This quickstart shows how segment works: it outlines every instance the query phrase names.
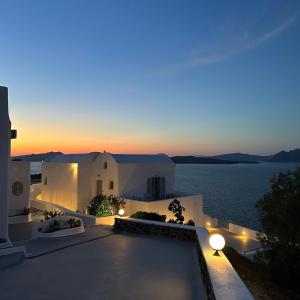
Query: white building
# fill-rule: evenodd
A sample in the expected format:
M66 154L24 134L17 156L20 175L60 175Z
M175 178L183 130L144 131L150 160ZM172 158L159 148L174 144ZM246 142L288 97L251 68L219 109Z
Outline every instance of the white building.
M166 155L162 154L154 155L137 155L121 154L97 153L79 154L61 154L42 164L42 173L41 198L45 201L55 203L74 211L85 211L89 201L95 196L102 193L108 195L121 196L127 198L143 200L157 200L166 198L174 193L175 177L175 165L171 159Z

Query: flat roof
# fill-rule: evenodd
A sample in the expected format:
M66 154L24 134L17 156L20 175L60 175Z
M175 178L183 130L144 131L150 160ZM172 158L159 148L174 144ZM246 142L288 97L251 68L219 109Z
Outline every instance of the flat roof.
M101 153L99 152L91 152L93 153L75 154L61 154L57 155L51 159L50 159L46 162L55 163L78 163L85 159L90 158L90 156L93 160Z
M135 164L152 163L172 163L173 165L173 161L165 154L111 154L112 157L119 163L125 163L129 164L131 163Z

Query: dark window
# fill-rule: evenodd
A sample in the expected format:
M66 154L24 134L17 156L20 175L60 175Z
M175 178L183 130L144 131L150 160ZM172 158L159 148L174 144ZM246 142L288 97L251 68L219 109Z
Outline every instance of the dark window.
M108 167L108 165L106 161L104 164L104 169L107 169Z
M152 199L157 200L165 199L166 195L166 181L165 177L160 177L156 176L154 177L148 178L147 187L147 192L148 196Z
M47 185L47 176L45 176L44 179L44 185Z
M113 189L114 187L114 182L112 181L110 181L109 185L109 189Z

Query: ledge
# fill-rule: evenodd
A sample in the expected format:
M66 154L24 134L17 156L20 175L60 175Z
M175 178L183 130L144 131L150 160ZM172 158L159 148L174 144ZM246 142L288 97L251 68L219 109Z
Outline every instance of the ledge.
M27 223L32 221L31 217L31 213L30 213L27 215L10 216L9 215L8 222L9 220L9 224L10 224Z
M254 299L247 288L222 251L219 257L213 255L214 251L210 246L208 241L209 237L208 231L202 227L198 227L166 223L154 221L134 219L130 218L125 219L119 218L115 218L114 231L127 231L137 233L142 233L170 237L179 239L195 241L198 256L199 264L201 271L204 284L206 288L207 299L212 300L225 300L229 299L234 300L252 300Z

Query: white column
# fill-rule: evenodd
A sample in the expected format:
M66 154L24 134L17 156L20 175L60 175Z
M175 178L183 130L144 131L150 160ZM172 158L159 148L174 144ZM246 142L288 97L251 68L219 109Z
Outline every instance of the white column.
M3 240L9 241L8 232L8 166L10 154L10 149L11 127L8 112L8 91L7 87L0 86L0 239L5 239Z

